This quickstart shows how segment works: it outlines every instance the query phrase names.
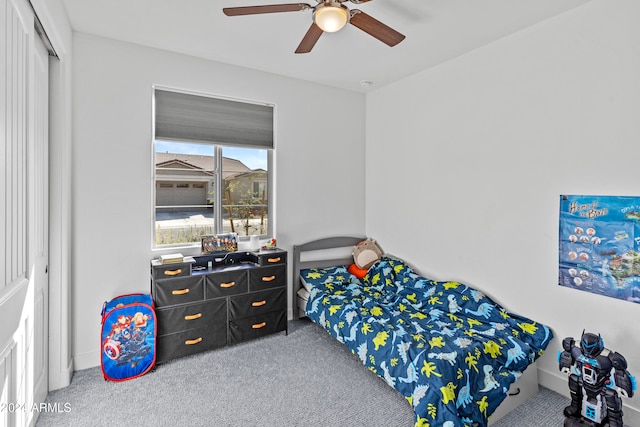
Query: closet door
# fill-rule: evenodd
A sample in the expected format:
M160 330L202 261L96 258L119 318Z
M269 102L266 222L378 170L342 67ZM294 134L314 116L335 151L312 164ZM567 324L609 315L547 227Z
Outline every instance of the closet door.
M38 413L31 410L33 405L44 401L47 391L47 304L48 280L47 276L48 242L48 55L35 32L35 18L28 0L0 0L0 147L2 146L0 184L0 403L5 410L0 412L0 425L14 426L33 425Z
M49 90L49 57L47 49L40 38L36 37L34 41L34 54L32 58L33 70L33 95L30 107L31 114L30 125L32 132L28 142L30 147L28 159L29 204L28 208L29 218L28 242L30 250L29 260L30 262L31 282L33 286L33 321L30 333L28 355L32 354L33 366L33 401L37 403L44 402L48 391L48 284L49 210L48 150L49 144L49 112L48 108Z

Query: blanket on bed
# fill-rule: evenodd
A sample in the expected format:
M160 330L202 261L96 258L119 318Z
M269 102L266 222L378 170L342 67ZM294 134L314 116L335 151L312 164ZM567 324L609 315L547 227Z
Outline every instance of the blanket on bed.
M344 266L302 270L301 275L311 288L306 310L308 317L323 327L359 357L364 365L401 393L413 407L416 414L415 426L486 426L488 418L505 398L511 383L517 380L523 371L541 355L554 335L548 327L507 311L480 291L458 282L438 282L419 276L404 261L384 256L381 261L372 266L363 280L351 275Z

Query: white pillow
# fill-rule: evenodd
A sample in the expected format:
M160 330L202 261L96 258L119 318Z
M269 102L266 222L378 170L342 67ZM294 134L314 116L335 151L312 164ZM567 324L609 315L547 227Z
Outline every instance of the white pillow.
M307 301L309 297L309 291L303 287L297 291L297 295L302 299L305 301Z
M302 275L300 275L300 280L304 289L306 289L307 292L310 292L312 288L312 285L307 283Z

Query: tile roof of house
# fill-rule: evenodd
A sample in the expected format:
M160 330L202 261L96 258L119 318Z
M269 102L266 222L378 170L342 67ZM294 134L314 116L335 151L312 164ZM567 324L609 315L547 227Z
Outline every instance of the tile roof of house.
M208 171L212 171L215 166L214 156L184 154L168 153L155 153L156 167L173 161L177 161ZM253 171L239 160L226 157L222 157L222 167L224 172L223 177L225 179L232 176Z

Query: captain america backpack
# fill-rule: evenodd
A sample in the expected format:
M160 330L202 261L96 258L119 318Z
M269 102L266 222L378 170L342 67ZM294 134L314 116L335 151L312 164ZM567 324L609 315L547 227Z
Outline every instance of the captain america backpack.
M123 381L136 378L147 373L154 367L156 359L156 319L153 301L149 294L128 294L119 296L105 303L102 310L101 345L101 367L105 380L116 381Z

